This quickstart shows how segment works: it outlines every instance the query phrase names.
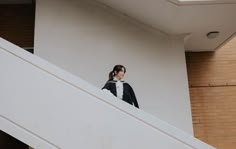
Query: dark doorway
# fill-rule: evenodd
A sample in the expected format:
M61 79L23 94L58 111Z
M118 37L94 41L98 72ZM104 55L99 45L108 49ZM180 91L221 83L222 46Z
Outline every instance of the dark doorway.
M35 2L33 1L29 1L29 3L23 4L1 4L1 0L0 2L0 37L1 37L25 49L28 49L29 52L34 53L34 37L35 17Z
M16 139L2 131L0 131L0 149L29 149L28 145L27 145L20 141Z

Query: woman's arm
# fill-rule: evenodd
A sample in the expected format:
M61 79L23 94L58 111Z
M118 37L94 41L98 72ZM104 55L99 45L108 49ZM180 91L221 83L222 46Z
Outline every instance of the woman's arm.
M102 89L102 91L106 92L111 95L114 96L114 95L111 91L110 83L106 83Z
M105 89L110 90L110 86L109 83L106 83L102 89L102 90Z
M132 100L132 102L133 102L135 107L139 108L139 106L134 92L131 86L129 84L130 88L130 92Z

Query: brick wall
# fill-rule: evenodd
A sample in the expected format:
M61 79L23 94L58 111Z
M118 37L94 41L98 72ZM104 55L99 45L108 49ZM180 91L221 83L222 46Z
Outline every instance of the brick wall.
M186 57L188 74L191 102L193 121L194 131L195 137L196 137L220 149L236 149L236 37L224 46L215 52L201 52L197 53L191 52L186 52Z

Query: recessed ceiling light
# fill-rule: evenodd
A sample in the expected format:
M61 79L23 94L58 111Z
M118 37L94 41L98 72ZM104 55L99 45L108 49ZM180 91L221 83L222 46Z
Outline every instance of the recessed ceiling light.
M219 31L214 31L207 33L207 35L208 39L213 39L218 37L219 35Z

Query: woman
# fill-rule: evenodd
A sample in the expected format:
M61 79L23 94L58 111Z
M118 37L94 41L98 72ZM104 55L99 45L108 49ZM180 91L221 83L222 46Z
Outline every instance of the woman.
M106 83L102 89L106 89L110 91L113 95L130 104L135 106L135 107L139 108L138 102L137 102L135 94L131 86L126 82L122 80L126 72L126 68L122 65L115 65L113 69L109 74L109 79Z

